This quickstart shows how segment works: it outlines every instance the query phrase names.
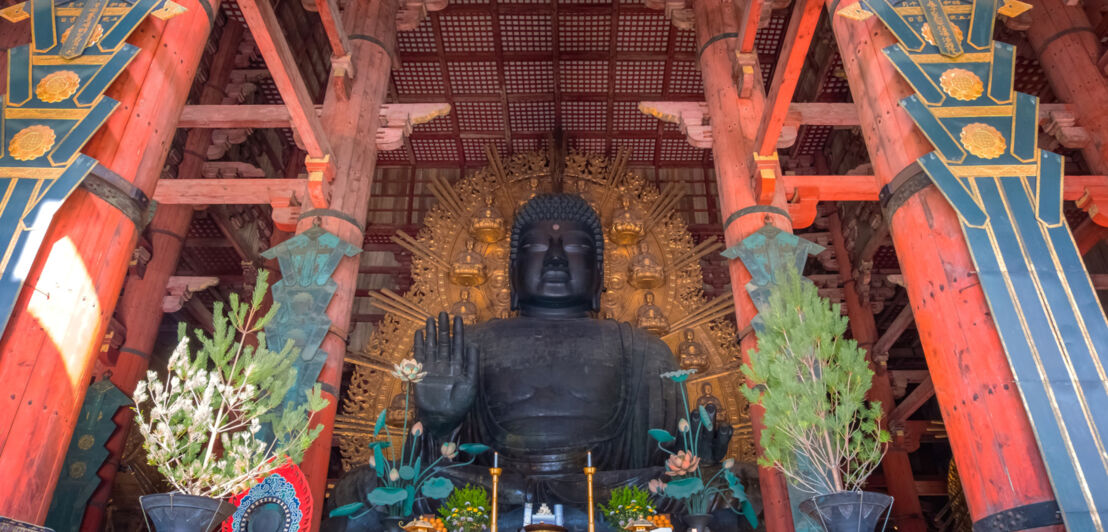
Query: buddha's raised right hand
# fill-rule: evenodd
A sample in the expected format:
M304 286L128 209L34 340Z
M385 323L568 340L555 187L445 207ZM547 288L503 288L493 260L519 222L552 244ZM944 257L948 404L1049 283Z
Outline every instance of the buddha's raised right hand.
M449 317L446 312L440 312L437 326L434 318L428 318L425 331L416 332L414 340L414 355L427 374L421 382L415 383L415 399L420 419L433 435L440 436L447 434L459 425L475 402L479 359L477 346L465 345L463 325L460 316L453 319L453 335L451 335Z

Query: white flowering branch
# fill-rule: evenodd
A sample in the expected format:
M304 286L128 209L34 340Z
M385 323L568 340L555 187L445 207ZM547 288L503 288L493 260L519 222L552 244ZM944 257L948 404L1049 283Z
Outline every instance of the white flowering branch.
M222 303L215 303L212 335L194 331L200 348L191 356L184 323L180 324L178 332L180 340L168 363L168 376L164 382L152 371L138 384L133 398L136 405L136 423L143 437L148 459L176 490L187 494L219 498L225 498L248 487L259 478L282 465L286 456L297 462L322 429L322 425L310 426L311 415L327 406L318 383L303 401L284 403L288 392L296 381L296 372L292 365L299 353L290 340L280 351L270 351L262 328L274 317L279 306L276 302L264 316L256 317L267 288L267 270L259 274L250 304L242 303L235 293L230 298L230 312L225 315ZM270 425L273 433L267 438L262 436L263 422ZM256 337L256 347L248 340Z

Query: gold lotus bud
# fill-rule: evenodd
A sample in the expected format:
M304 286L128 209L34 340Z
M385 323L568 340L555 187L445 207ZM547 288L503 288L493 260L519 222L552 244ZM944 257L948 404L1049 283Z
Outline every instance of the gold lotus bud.
M973 155L985 159L995 159L1004 153L1007 147L1005 138L998 130L991 126L981 123L970 123L961 130L960 141L967 151Z
M952 68L945 71L940 78L940 84L943 90L949 95L957 100L966 101L971 101L976 99L983 94L983 82L977 75L970 71L962 68Z
M9 152L14 159L21 161L29 161L37 158L47 153L54 144L56 137L55 133L50 127L43 125L32 125L16 133L9 142Z
M36 87L36 94L38 98L44 102L51 103L55 103L63 101L71 97L78 90L80 83L80 78L74 71L63 70L51 73L40 80Z

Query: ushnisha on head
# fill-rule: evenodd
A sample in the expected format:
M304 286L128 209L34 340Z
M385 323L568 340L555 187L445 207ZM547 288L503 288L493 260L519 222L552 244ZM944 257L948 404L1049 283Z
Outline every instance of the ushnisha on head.
M523 205L515 216L510 239L510 256L511 306L525 315L552 317L581 317L592 311L598 310L603 283L604 232L599 217L587 201L575 195L555 194L536 196Z

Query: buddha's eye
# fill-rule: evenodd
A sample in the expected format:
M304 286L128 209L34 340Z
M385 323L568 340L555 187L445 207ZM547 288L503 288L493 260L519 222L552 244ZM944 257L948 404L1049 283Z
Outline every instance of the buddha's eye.
M536 253L537 252L544 252L548 250L549 246L547 243L537 242L524 242L521 246L522 250L526 252Z

